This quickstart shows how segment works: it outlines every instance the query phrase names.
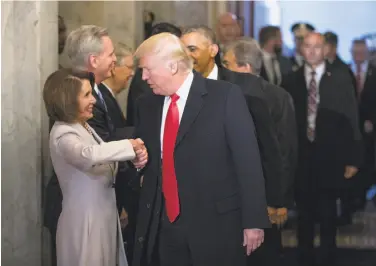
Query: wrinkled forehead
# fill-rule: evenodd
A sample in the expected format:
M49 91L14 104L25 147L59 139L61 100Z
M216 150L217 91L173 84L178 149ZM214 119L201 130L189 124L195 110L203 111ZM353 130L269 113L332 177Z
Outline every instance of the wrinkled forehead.
M311 32L310 32L305 36L304 41L304 43L307 44L318 44L323 45L325 44L325 40L324 36L319 33Z
M219 18L219 23L221 26L232 25L237 23L236 18L234 15L228 14L226 15L225 15Z

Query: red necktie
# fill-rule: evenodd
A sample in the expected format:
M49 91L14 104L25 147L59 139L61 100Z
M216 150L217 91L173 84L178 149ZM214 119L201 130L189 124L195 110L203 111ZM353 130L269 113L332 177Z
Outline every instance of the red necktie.
M312 115L316 116L317 112L318 105L317 104L317 86L315 77L316 73L317 72L313 71L311 73L311 80L309 84L308 93L308 117L312 116ZM308 139L312 142L315 138L315 126L311 125L308 121L307 135Z
M171 102L168 110L165 122L164 134L163 139L163 151L162 174L162 185L167 215L171 223L175 220L179 214L180 210L177 182L175 171L174 162L174 152L175 144L179 126L179 111L176 103L180 96L174 94L170 96Z

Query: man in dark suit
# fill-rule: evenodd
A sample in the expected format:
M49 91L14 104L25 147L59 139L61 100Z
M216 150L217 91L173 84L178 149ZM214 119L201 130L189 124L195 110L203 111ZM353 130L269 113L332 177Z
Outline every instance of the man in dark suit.
M183 45L176 36L168 33L162 33L149 38L136 51L140 66L143 70L143 79L147 81L154 93L142 95L137 105L137 114L136 135L142 138L148 148L150 160L144 172L144 179L141 192L135 251L133 265L157 265L152 260L154 251L158 242L158 252L161 266L210 266L245 265L246 256L260 246L263 240L263 228L268 227L263 176L253 121L241 91L237 86L225 82L206 79L197 73L192 73L192 62L187 54Z
M329 31L325 33L324 32L325 44L325 56L329 64L330 63L333 69L334 68L342 68L348 71L349 72L352 79L353 85L355 90L354 91L357 96L356 87L356 80L355 76L352 72L350 67L344 62L338 54L337 52L338 42L338 36L334 33Z
M273 192L277 186L282 170L282 162L275 128L273 124L272 119L266 100L265 92L262 89L262 79L255 76L249 76L247 82L243 82L241 77L238 78L238 73L232 72L223 67L218 66L215 62L214 58L218 51L215 34L211 29L205 26L192 26L185 29L182 35L181 39L188 51L188 54L193 58L194 66L194 70L209 79L228 81L241 87L247 102L248 108L254 119L263 167L264 175L267 180L267 185L269 188L267 191L269 202L273 201L273 205L279 205L280 201L279 194Z
M282 55L282 35L279 27L275 26L266 26L261 28L259 34L259 42L262 49L262 67L259 75L269 82L275 85L281 85L283 78L289 74L292 70L292 64L290 60L286 57Z
M278 228L287 218L287 208L293 206L293 185L297 155L297 141L295 115L291 96L283 89L265 81L262 82L262 88L265 92L268 105L273 119L273 123L276 129L278 142L281 153L283 169L281 174L280 179L271 184L273 187L273 194L279 195L280 201L278 205L273 206L273 202L268 201L268 186L266 187L267 199L271 220L273 227L265 230L265 240L261 248L250 257L250 265L278 265L280 262L280 252L282 247L281 238L281 234ZM245 84L249 83L250 77L259 74L262 68L263 55L262 51L255 40L250 38L242 38L225 46L224 53L224 66L231 70L242 74L237 75L238 80L243 79ZM253 88L249 87L250 91Z
M320 238L319 261L323 265L335 265L336 239L336 200L341 189L345 186L346 182L356 174L361 161L361 137L358 126L358 115L357 106L349 73L340 69L331 69L324 59L324 37L318 33L310 33L304 38L302 50L306 64L291 75L285 87L294 100L299 145L298 168L295 188L296 192L295 199L298 211L298 257L301 265L314 265L315 261L313 253L314 249L314 225L317 220L320 225Z
M129 91L127 103L127 122L129 126L134 126L135 122L134 120L136 107L135 104L138 97L145 93L151 93L151 90L149 86L142 78L142 69L137 69L129 87ZM172 24L168 23L158 23L152 27L151 32L151 36L164 32L168 32L173 34L179 37L181 36L181 30L176 26Z
M360 169L359 173L361 182L356 185L359 187L359 192L355 195L356 199L352 198L352 202L357 202L357 206L353 210L361 209L365 207L366 201L366 191L375 181L375 173L374 168L375 154L373 133L375 129L375 125L373 121L376 102L374 102L376 90L376 67L370 60L370 53L365 40L359 39L353 40L351 51L352 55L352 60L350 67L355 77L359 106L360 130L362 134L365 148L365 154L364 163Z

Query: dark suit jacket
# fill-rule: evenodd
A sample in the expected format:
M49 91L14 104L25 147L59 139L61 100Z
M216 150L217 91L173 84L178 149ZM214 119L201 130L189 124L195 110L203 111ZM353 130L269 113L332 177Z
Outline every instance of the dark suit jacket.
M291 207L293 203L293 185L295 177L295 171L297 163L297 152L298 146L297 142L296 123L295 114L292 97L282 88L264 81L263 86L268 103L270 107L271 115L276 129L279 146L281 154L282 163L281 184L281 191L283 203L282 206Z
M152 94L152 90L148 84L144 81L142 79L142 71L141 69L137 69L129 87L129 92L127 102L127 122L129 126L134 126L135 124L135 118L136 102L139 97L145 93L149 93Z
M223 68L219 68L219 79L227 81L237 85L241 88L246 99L248 108L254 120L263 168L266 185L266 194L268 206L276 207L280 207L284 205L281 192L282 180L282 160L277 137L276 127L273 121L266 95L263 87L264 80L254 75L233 72Z
M363 130L364 126L364 122L367 120L373 121L373 123L376 128L376 66L375 66L370 63L369 63L367 71L366 78L364 83L363 90L360 96L360 118L361 130Z
M98 85L98 87L102 94L108 110L108 114L114 127L115 133L112 134L114 140L129 139L133 138L134 132L134 127L129 127L122 111L116 99L108 89L102 83ZM126 207L127 205L127 188L131 188L135 190L139 190L139 179L136 172L135 168L129 164L125 162L119 162L119 168L116 180L116 187L115 185L118 206L121 211L121 207Z
M284 56L279 56L278 59L281 74L281 78L282 82L280 83L283 83L283 81L292 71L292 63L290 59ZM265 80L270 82L273 83L273 81L269 80L264 64L263 64L260 72L260 76L264 78Z
M215 81L203 78L199 74L195 74L181 121L175 147L175 169L178 183L181 211L180 218L184 225L192 257L201 265L212 266L245 265L245 254L242 245L244 228L264 228L269 226L265 198L264 181L253 121L241 91L237 86L221 81ZM144 140L149 152L149 161L144 172L144 181L141 193L133 266L139 266L144 252L149 262L156 243L160 213L162 206L162 186L160 132L162 112L165 96L145 95L139 99L137 106L137 116L136 135Z
M337 55L335 59L332 63L328 62L331 64L331 68L333 69L335 68L339 68L343 70L341 71L348 72L351 78L352 83L354 90L355 95L357 96L356 84L356 80L355 76L352 71L350 67Z
M317 114L313 157L309 162L311 168L315 173L319 186L327 188L338 188L345 184L344 171L346 165L350 165L359 167L362 161L361 137L358 125L358 113L356 100L351 80L346 70L337 68L331 68L329 64L326 64L326 70L320 81L319 86L320 101ZM285 87L291 95L294 101L299 145L298 175L297 177L298 185L304 185L304 166L307 165L307 151L311 149L307 136L307 126L308 92L304 72L304 67L302 67L291 74Z

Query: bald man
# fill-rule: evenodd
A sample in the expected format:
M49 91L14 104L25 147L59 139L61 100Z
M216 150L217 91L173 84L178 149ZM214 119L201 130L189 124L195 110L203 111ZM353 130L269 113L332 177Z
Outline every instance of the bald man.
M314 265L315 260L313 253L314 225L317 220L320 225L320 234L319 265L334 265L335 261L336 237L336 200L341 190L357 172L361 161L361 136L359 130L357 105L351 78L347 70L340 68L333 68L324 61L324 37L318 33L310 33L304 38L301 49L306 63L296 71L292 73L284 87L292 96L295 108L299 148L297 177L295 187L295 199L298 211L298 248L300 265Z
M217 26L217 36L220 44L225 44L231 41L233 41L240 36L240 27L238 23L236 15L232 14L233 13L225 12L227 13L222 14L218 17Z
M216 35L218 42L219 51L215 58L216 64L221 67L222 52L221 52L224 47L223 46L230 42L234 41L235 40L240 37L241 33L240 27L237 18L237 16L229 12L228 12L221 14L218 18L216 26Z

